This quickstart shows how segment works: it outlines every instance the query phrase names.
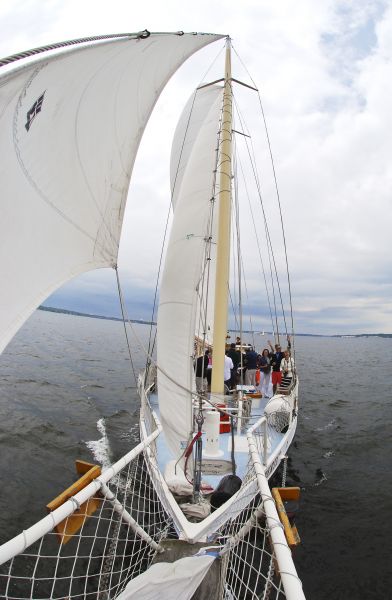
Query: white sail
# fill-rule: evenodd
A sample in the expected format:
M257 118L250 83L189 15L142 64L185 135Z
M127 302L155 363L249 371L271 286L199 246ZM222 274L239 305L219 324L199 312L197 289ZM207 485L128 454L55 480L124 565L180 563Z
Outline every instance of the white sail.
M175 190L175 207L172 230L168 246L161 288L158 315L158 341L157 346L159 402L161 419L167 443L174 457L179 456L191 430L192 424L192 407L190 390L194 389L193 353L197 317L199 309L199 293L201 276L205 260L206 238L209 234L210 210L214 187L219 120L222 102L222 87L212 86L198 91L195 99L190 100L177 129L173 149L173 157L180 156L179 148L184 147L181 158ZM183 127L189 121L189 111L192 104L189 127ZM183 147L185 129L189 135ZM178 171L172 167L172 175Z
M208 86L208 89L197 89L189 99L182 113L177 126L172 145L170 175L173 211L175 210L177 199L182 189L182 179L188 164L189 158L194 146L195 140L199 133L208 113L215 95L220 95L220 88L215 86ZM209 280L205 279L199 284L198 297L203 300L197 304L195 334L197 338L204 340L207 346L213 344L213 320L214 298L216 245L214 242L210 248ZM211 233L213 241L217 240L217 220L212 220ZM218 122L216 126L218 132ZM207 294L207 284L209 289Z
M129 183L137 149L148 119L162 89L170 77L190 54L222 36L187 34L153 34L145 39L125 38L85 45L37 60L3 75L0 79L0 171L1 193L0 250L8 259L0 264L1 295L0 302L0 351L4 348L33 310L58 287L76 275L97 268L116 265L120 233Z
M193 150L194 143L210 109L215 95L219 95L220 88L216 86L209 86L205 88L196 89L189 99L185 106L178 122L172 144L170 167L170 178L171 184L173 209L175 209L178 196L181 190L182 179L189 160L190 155Z
M177 598L183 600L191 600L199 586L205 577L216 557L212 555L205 554L199 556L195 555L181 558L173 562L159 562L154 564L145 572L130 581L123 592L118 596L118 600L132 600L137 596L138 600L162 600L166 598Z

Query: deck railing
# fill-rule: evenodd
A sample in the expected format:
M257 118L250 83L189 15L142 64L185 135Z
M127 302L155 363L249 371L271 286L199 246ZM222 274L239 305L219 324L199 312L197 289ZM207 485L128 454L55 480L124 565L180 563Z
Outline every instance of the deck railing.
M125 456L88 485L35 525L0 547L0 598L14 599L29 598L73 599L114 598L119 595L129 581L147 569L160 548L162 538L175 535L175 521L168 502L163 502L164 482L161 474L152 469L148 456L155 454L155 441L161 431L159 421L145 398L145 412L142 416L149 435ZM265 474L271 458L268 454L270 427L265 417L261 417L247 432L249 455L248 470L240 490L227 504L200 523L187 523L200 531L205 527L205 537L220 548L221 576L219 586L221 599L244 600L260 598L298 600L303 600L304 596L292 559ZM81 518L82 528L70 535L67 543L61 543L61 534L55 531L59 524ZM97 501L98 510L92 514L87 510L90 499Z
M265 421L265 417L261 417L247 432L247 436L249 451L257 479L259 491L262 501L262 505L265 515L282 581L287 600L305 600L301 582L299 578L292 558L292 554L284 533L284 529L279 517L274 499L273 499L258 447L258 443L255 437L256 430L262 430L265 445L266 436Z

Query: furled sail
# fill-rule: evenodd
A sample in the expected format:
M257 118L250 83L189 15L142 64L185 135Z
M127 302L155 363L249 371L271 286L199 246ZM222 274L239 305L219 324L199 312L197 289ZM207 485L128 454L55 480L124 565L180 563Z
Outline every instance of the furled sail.
M127 37L75 47L45 57L5 73L0 78L0 172L1 194L0 244L3 255L10 258L0 265L2 289L0 300L0 352L4 348L33 310L56 289L74 276L87 271L116 264L121 227L132 168L141 137L156 100L169 78L190 55L221 36L198 34L152 34L144 38Z
M214 192L220 111L222 106L222 87L210 86L197 91L196 95L190 99L177 128L172 153L172 181L174 213L172 229L168 246L160 292L160 301L158 313L158 340L157 347L159 402L161 420L168 445L175 459L180 455L192 428L192 406L190 390L194 390L194 372L193 365L194 343L198 315L200 310L200 292L203 270L206 266L206 240L213 230L210 226L212 202ZM178 168L173 165L179 160Z

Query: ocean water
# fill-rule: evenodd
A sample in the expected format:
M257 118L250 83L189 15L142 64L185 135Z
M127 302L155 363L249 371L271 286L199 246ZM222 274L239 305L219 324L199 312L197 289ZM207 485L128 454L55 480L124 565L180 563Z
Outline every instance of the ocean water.
M294 559L308 600L341 599L359 600L392 598L391 538L392 492L391 458L392 446L392 397L389 374L392 358L392 340L377 338L313 338L297 337L296 342L297 362L300 378L300 418L296 438L290 450L287 483L301 486L301 501L297 524L303 544L294 551ZM4 542L46 514L45 505L74 480L74 461L78 458L107 464L117 459L138 442L138 396L121 323L117 322L36 311L0 358L0 468L1 478L0 515L0 542ZM136 337L131 338L135 372L144 366L149 327L143 325L135 325ZM258 351L266 345L266 337L257 337Z

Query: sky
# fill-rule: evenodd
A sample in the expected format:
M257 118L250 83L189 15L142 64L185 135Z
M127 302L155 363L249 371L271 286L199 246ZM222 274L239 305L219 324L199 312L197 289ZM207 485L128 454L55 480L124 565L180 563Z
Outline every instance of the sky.
M235 48L260 89L269 129L285 222L296 332L318 334L391 333L392 302L391 236L392 232L392 113L390 109L392 93L392 1L284 0L200 1L196 2L146 0L142 2L87 0L3 0L0 4L0 55L4 56L47 43L86 36L129 31L201 31L230 34ZM171 139L179 110L204 75L204 59L216 56L220 48L208 49L183 68L168 85L149 124L134 171L129 204L125 219L119 257L120 273L131 319L149 317L162 236L162 223L166 220L169 198L168 165ZM119 312L114 272L98 271L73 280L47 300L46 305L116 316ZM154 207L146 201L154 197ZM246 268L252 276L253 264ZM265 328L261 318L257 326Z

